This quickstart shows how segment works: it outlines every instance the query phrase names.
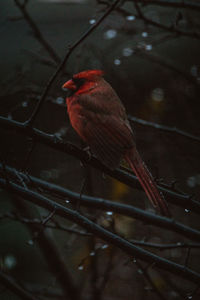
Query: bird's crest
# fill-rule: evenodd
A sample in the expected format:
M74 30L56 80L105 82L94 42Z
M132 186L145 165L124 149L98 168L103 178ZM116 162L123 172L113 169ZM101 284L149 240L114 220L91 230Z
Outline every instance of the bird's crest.
M102 77L104 73L102 70L85 70L87 71L83 71L73 76L73 78L78 79L83 79L81 78L91 80L97 77Z

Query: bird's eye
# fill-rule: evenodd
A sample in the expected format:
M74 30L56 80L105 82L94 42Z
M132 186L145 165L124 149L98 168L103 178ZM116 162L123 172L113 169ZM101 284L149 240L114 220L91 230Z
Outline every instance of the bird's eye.
M86 80L83 78L76 78L72 77L73 82L76 84L77 88L79 88L84 84Z

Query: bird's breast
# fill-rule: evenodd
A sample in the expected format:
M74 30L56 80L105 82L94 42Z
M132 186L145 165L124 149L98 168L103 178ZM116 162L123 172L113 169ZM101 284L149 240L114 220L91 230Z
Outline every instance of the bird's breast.
M67 98L67 108L70 121L72 126L79 135L80 135L83 140L85 140L84 132L84 128L85 128L87 122L85 117L84 116L82 107L76 98L70 99L72 98Z

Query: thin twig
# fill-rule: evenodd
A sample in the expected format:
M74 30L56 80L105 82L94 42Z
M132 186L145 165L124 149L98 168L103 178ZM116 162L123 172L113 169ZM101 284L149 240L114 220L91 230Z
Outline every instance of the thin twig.
M137 16L136 17L142 20L146 23L151 25L169 32L175 33L180 36L186 36L192 38L200 39L200 33L195 31L184 31L177 28L176 26L172 25L168 26L153 20L145 16L142 11L138 3L138 1L135 1L134 4L135 8L137 12Z
M150 127L167 132L168 132L183 136L194 141L200 142L200 137L193 135L175 127L172 127L148 121L138 118L134 117L130 115L129 114L128 119L132 122L134 122L144 126Z
M36 297L33 296L32 293L26 290L20 285L18 284L14 278L0 270L0 282L4 285L21 299L28 300L39 300L40 298L38 296Z
M103 279L99 288L100 299L98 300L104 299L104 294L103 294L107 284L111 276L113 261L114 254L115 252L115 248L111 248L109 251L108 260L106 268L103 275Z
M200 3L189 0L190 1L186 0L133 0L136 1L144 6L151 5L163 6L166 7L182 8L186 8L196 10L200 10Z
M42 224L44 223L40 220L36 218L32 219L23 217L13 213L7 213L5 214L1 214L0 216L0 220L8 219L26 224L32 224L39 225L46 228L54 229L66 232L72 233L77 235L84 236L89 237L87 236L92 236L91 234L85 231L76 229L74 228L68 227L61 225L60 224L57 220L52 220L52 223L54 224Z
M79 291L77 289L73 279L65 263L65 261L60 252L57 246L56 242L52 236L51 231L44 227L39 226L35 223L27 223L27 227L29 230L33 238L32 241L37 242L43 254L49 268L51 270L60 286L62 289L62 293L65 299L74 300L78 300L80 299L79 295ZM15 209L19 211L22 216L26 216L28 218L34 218L35 214L26 201L25 201L16 193L12 193L12 198L14 206L15 204ZM53 211L55 206L51 206L53 207L48 211Z
M20 175L20 173L16 171L15 173L16 177L20 180L19 181L24 188L27 188L26 182L25 184L23 177Z
M188 265L191 253L191 249L190 246L187 250L187 252L185 260L185 266L188 267Z
M36 143L35 143L34 139L31 138L28 142L30 142L29 148L24 159L23 163L22 170L26 170L32 154L36 147Z
M194 290L194 291L189 294L191 295L187 295L191 297L188 299L194 299L192 298L196 295L194 294L198 294L196 293L200 290L200 286L197 286Z
M138 56L142 58L157 64L162 67L166 68L182 77L182 78L187 80L188 82L192 84L197 91L199 90L199 84L196 77L194 77L186 72L185 72L179 68L178 68L174 65L174 61L170 61L170 59L165 58L165 59L157 53L156 54L151 51L151 54L149 50L148 52L142 49L138 49L136 46L135 54ZM152 41L152 46L156 45L157 44L158 46L158 43L153 43ZM172 37L175 38L175 36Z
M55 214L55 211L57 210L53 209L54 210L50 212L42 221L42 225L46 225L52 218Z
M164 300L168 300L165 297L160 291L157 286L152 279L148 272L148 268L144 268L141 263L137 260L136 259L135 263L137 266L140 271L141 269L141 272L140 273L149 284L152 288L153 292L157 295L159 299Z
M160 244L148 242L141 241L135 240L130 240L133 244L146 247L151 248L159 249L160 251L172 249L175 249L192 248L190 249L195 248L199 249L200 247L200 243L191 243L179 242L172 244Z
M29 14L26 9L26 5L20 3L19 0L14 0L16 5L21 11L25 19L33 31L34 34L37 39L42 45L48 53L53 60L54 61L57 63L61 62L59 57L55 51L52 47L46 40L42 34L40 30L35 23Z

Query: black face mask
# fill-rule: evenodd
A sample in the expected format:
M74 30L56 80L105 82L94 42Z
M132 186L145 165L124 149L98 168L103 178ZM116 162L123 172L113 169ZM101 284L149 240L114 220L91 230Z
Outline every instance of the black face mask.
M67 97L70 97L74 95L80 88L85 82L86 80L83 78L73 78L72 76L72 79L76 86L76 89L74 90L68 90L67 93Z
M86 80L83 78L72 78L73 82L75 83L77 88L76 91L84 84Z

